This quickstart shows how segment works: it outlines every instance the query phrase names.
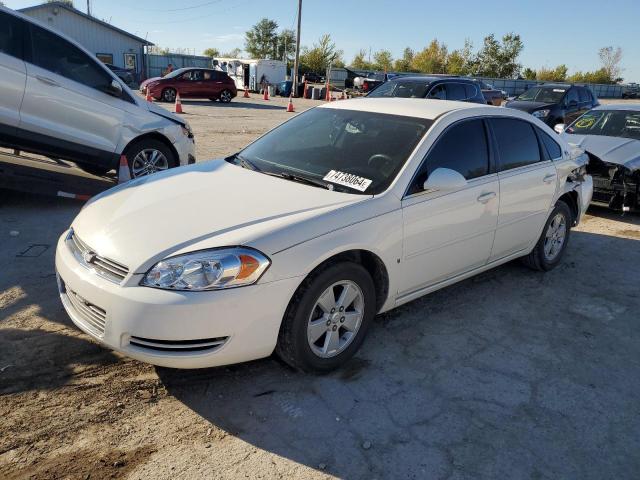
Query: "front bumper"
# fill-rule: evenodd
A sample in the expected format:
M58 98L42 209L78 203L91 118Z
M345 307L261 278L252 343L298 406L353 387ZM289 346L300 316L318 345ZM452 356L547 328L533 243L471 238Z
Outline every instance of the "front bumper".
M66 245L66 231L58 242L56 254L56 269L61 300L72 321L82 330L107 347L144 362L172 368L203 368L243 362L269 356L274 351L281 322L288 304L301 279L293 278L245 287L211 292L176 292L138 286L143 274L130 274L119 284L109 281L78 262Z
M178 155L179 165L182 166L191 164L195 163L196 159L195 152L195 140L181 133L176 136L177 140L173 144L174 147Z

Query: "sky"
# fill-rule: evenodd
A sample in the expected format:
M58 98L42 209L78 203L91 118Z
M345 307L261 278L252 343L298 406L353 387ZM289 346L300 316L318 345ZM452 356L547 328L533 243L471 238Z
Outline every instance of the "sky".
M598 49L605 46L620 46L623 50L623 76L626 81L640 82L640 26L640 0L565 0L519 0L484 2L473 0L339 0L303 0L301 36L302 46L311 46L323 33L329 33L343 53L347 65L360 49L368 50L389 49L397 58L408 45L415 50L423 49L434 37L445 43L451 50L462 47L466 37L472 41L476 49L480 47L485 36L492 33L499 37L511 31L520 34L525 46L519 60L525 68L553 67L564 62L571 72L599 69ZM281 28L295 29L297 0L111 0L91 0L92 15L164 47L185 48L200 55L206 47L214 47L224 52L244 45L244 32L264 17L275 20ZM42 3L34 0L3 0L8 7L17 9ZM76 8L86 11L86 0L74 0Z

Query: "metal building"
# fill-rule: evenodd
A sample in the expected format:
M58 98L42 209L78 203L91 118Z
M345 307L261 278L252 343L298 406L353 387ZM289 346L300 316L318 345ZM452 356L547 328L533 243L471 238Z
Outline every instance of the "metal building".
M116 66L135 70L138 81L145 70L145 54L144 47L154 45L152 43L78 10L62 2L53 2L20 9L18 11L43 23L71 37L106 63L110 63Z

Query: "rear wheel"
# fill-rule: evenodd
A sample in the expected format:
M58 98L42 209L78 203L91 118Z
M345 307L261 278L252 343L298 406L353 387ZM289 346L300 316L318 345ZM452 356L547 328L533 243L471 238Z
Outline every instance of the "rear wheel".
M523 262L532 269L544 271L548 271L554 268L560 263L570 237L570 227L572 224L572 214L569 206L563 201L558 201L547 221L540 237L535 247L527 256L523 257Z
M220 95L220 102L224 103L228 103L232 100L233 96L230 90L223 90Z
M368 272L360 265L348 261L328 266L305 280L292 299L285 315L279 334L276 352L284 361L295 368L306 371L326 372L341 366L351 358L359 348L375 315L376 305L374 284Z
M127 150L125 154L129 163L132 178L136 178L177 166L177 160L174 154L169 147L162 142L156 139L148 138L150 139L143 139L131 145Z
M176 98L176 90L173 88L167 88L163 90L161 95L161 99L166 102L174 102Z

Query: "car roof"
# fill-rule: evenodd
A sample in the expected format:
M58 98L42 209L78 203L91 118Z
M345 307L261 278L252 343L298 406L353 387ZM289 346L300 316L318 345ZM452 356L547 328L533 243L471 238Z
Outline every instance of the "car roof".
M603 104L596 107L592 110L619 110L632 111L636 111L640 112L640 103L620 103L618 104Z
M416 75L412 76L408 75L406 76L400 76L392 78L388 81L392 82L413 81L426 81L430 83L435 81L450 80L476 82L478 81L471 78L467 78L455 76L422 76Z
M569 89L575 85L570 84L556 83L545 83L540 85L536 85L530 88L540 87L559 88Z
M327 108L351 110L375 113L391 114L396 115L429 119L433 120L444 114L457 110L467 110L476 109L474 113L507 115L528 118L529 114L521 115L519 110L510 109L467 102L417 98L402 98L393 97L389 98L371 98L353 99L323 104L318 108Z

